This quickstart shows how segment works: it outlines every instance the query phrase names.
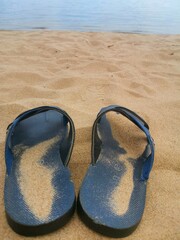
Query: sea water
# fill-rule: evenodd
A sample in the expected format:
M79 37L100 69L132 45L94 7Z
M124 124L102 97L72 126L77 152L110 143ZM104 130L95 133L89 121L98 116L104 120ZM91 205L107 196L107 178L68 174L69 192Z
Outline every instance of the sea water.
M180 34L180 0L0 0L0 30L28 30L39 29L62 30L93 31L101 31L122 32L145 33L176 34Z

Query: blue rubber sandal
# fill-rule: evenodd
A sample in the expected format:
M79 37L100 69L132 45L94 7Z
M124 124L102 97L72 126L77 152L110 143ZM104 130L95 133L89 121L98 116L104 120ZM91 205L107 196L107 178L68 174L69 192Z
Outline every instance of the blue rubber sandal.
M4 191L4 201L7 220L12 229L19 234L27 236L34 236L48 233L53 231L64 225L70 219L74 212L75 208L75 193L68 165L71 155L74 143L75 131L73 121L66 112L57 107L44 106L29 110L21 114L8 126L5 150L6 172Z
M78 212L80 217L85 223L88 226L94 230L104 235L111 237L126 237L134 231L138 225L142 217L144 211L146 195L146 185L154 160L154 142L150 134L148 125L144 120L135 113L128 109L120 106L113 105L102 109L99 113L94 123L92 131L92 160L80 189L78 199ZM127 159L128 164L132 170L132 180L133 186L129 202L127 206L127 211L122 214L117 214L112 208L109 203L111 194L115 190L119 183L122 184L124 183L122 179L125 175L127 170L124 162L119 160L119 156L124 153L124 149L120 147L120 145L113 137L109 122L106 117L106 113L111 111L122 114L131 121L145 133L147 140L147 144L144 151L141 156L134 160Z

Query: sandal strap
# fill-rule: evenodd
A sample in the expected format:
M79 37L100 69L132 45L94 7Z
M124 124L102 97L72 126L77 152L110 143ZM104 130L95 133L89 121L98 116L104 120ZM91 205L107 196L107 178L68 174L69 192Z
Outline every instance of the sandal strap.
M141 180L147 180L149 177L150 172L152 168L154 160L154 141L150 134L148 124L138 115L134 112L124 107L123 107L116 105L111 105L109 106L101 109L99 113L98 114L93 126L92 133L92 146L91 150L92 162L93 166L96 162L98 157L101 150L101 145L102 143L98 135L97 128L97 126L100 121L102 116L107 113L107 112L112 111L119 113L126 117L142 130L145 134L147 138L148 145L150 148L151 152L144 162L141 174Z
M62 114L64 118L65 123L68 124L69 121L70 126L69 133L67 139L65 139L61 147L62 147L62 152L60 148L60 150L62 154L61 156L64 165L67 166L69 162L71 156L75 138L75 129L74 124L72 120L68 114L63 110L57 107L51 106L41 106L24 112L17 116L14 121L10 124L8 125L7 130L6 144L5 149L6 159L7 173L10 173L11 168L13 160L12 147L11 138L15 129L15 128L19 122L30 117L39 113L46 112L44 111L54 110Z

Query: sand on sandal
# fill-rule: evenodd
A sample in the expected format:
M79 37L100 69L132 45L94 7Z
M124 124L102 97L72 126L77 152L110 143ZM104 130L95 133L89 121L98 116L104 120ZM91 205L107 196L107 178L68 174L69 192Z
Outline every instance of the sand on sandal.
M147 142L145 135L137 126L128 119L122 115L112 112L107 114L107 118L111 126L112 133L113 137L126 152L125 154L119 154L119 160L123 163L125 167L125 171L124 175L120 178L119 182L116 188L114 189L109 197L109 203L110 207L115 215L123 216L128 210L132 192L134 187L133 174L133 164L127 159L135 160L143 153L146 146Z
M125 173L121 179L118 186L115 188L111 194L109 201L110 202L110 206L114 214L121 216L125 214L128 210L132 192L134 187L133 178L133 165L127 161L123 161L123 162L125 165Z
M54 137L54 138L44 141L30 148L22 145L15 146L14 151L15 155L21 153L20 158L19 168L17 174L18 181L20 190L23 196L25 202L28 207L38 220L46 220L51 212L52 208L53 200L56 193L52 183L53 174L55 170L54 168L49 168L43 164L43 158L50 149L52 145L59 141L59 137Z

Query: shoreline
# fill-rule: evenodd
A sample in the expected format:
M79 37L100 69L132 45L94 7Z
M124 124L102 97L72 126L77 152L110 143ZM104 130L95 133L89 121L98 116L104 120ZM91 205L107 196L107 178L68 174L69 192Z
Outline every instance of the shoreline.
M51 29L46 28L42 27L35 27L37 28L27 29L10 29L8 30L0 29L0 32L20 32L24 33L29 32L51 32L68 33L81 33L88 34L93 33L98 34L96 33L103 34L115 34L130 35L134 35L151 36L180 36L180 33L175 33L171 34L167 33L158 33L140 32L128 32L110 31L91 31L69 30Z

